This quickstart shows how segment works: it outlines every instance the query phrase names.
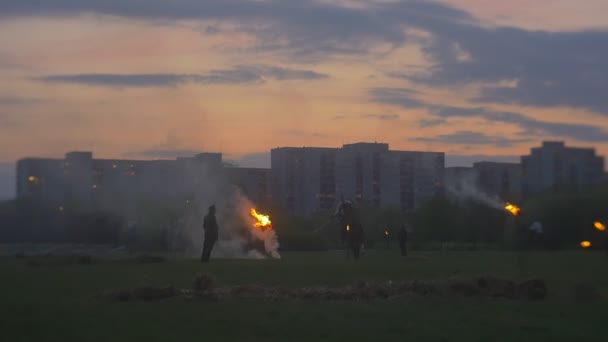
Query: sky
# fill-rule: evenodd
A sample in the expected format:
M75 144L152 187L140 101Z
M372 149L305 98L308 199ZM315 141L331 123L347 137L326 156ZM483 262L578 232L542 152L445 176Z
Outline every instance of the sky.
M608 4L606 0L509 0L406 0L402 1L308 0L79 0L0 0L0 199L14 194L14 161L24 157L62 157L66 151L89 150L98 158L154 159L190 155L198 151L217 151L245 166L267 166L269 149L281 146L340 146L345 143L374 141L390 143L391 149L445 151L449 166L482 159L515 161L543 140L565 140L568 146L595 147L600 155L608 155Z

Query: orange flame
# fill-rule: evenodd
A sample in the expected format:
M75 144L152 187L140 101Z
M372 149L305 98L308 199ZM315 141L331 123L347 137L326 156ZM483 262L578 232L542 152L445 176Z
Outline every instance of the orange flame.
M258 229L263 231L272 230L272 224L268 214L266 215L258 213L254 208L251 208L250 212L250 216L251 216L257 220L254 224L254 227L258 228Z
M599 222L594 222L594 225L596 229L600 231L604 231L606 230L606 226L602 223L598 221Z
M587 248L591 247L591 242L589 241L582 241L580 245L581 245L582 248Z
M521 210L518 206L515 205L508 202L505 205L505 210L509 211L511 213L515 216L518 216Z

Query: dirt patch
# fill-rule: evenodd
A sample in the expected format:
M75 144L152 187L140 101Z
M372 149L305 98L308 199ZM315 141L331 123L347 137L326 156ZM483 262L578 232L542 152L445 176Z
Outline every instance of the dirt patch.
M105 292L101 296L114 301L121 301L121 302L137 300L148 301L152 301L165 299L177 296L180 292L171 285L162 287L146 286L137 287L132 289L113 290Z
M161 263L169 261L166 257L157 255L140 255L132 259L134 261L138 263Z
M263 286L259 285L244 285L229 287L218 286L212 276L200 273L194 279L191 289L177 290L171 286L162 288L142 287L131 290L123 290L106 293L105 297L118 301L163 299L181 295L187 298L200 298L216 300L237 299L286 300L321 300L361 301L379 299L390 299L408 296L441 296L503 298L515 300L537 300L544 299L548 293L545 282L539 279L528 280L519 284L510 280L488 277L481 277L476 279L462 280L436 281L366 282L358 282L348 286L336 287L315 286L295 288Z
M77 265L88 265L93 264L97 261L90 255L85 254L63 255L54 255L48 254L46 255L27 258L26 264L29 266L35 266L33 267L42 266Z
M194 291L201 292L209 292L214 290L216 286L215 285L216 283L213 277L207 274L199 274L201 273L197 274L193 282L192 290Z
M572 287L571 292L573 298L579 301L597 301L603 299L600 293L594 285L587 283L577 283Z

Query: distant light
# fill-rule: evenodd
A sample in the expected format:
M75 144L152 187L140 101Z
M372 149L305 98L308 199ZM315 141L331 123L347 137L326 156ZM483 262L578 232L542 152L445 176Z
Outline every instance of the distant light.
M580 245L581 245L581 247L585 248L589 248L591 246L591 242L589 241L582 241Z
M29 176L28 179L29 182L35 182L37 179L37 177L33 176Z
M115 170L118 166L116 164L113 164L112 166Z
M595 228L600 231L604 231L606 230L606 226L602 223L598 221L599 222L595 222L594 225Z
M97 185L95 184L91 186L93 187L91 188L96 189L97 187Z
M61 213L62 212L64 211L64 207L63 206L59 206L58 209Z

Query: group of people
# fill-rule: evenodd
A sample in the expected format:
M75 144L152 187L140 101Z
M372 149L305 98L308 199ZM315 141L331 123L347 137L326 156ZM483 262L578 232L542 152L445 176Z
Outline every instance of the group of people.
M364 244L364 230L359 217L351 200L345 200L343 196L334 213L334 217L338 218L338 227L342 243L347 245L347 251L353 255L356 260L360 258L361 251ZM399 234L399 244L402 256L407 256L408 229L407 224L402 224Z

